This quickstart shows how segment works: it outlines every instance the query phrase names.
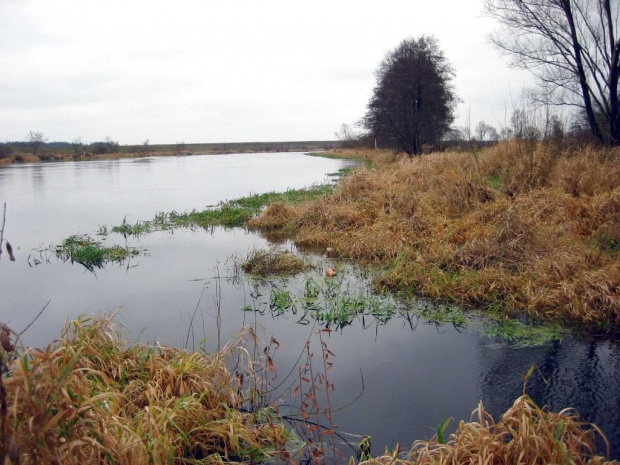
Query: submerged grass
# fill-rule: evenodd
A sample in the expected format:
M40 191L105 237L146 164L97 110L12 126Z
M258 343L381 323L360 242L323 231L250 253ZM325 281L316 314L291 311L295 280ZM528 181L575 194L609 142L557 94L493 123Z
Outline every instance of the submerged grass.
M486 336L514 343L517 347L540 346L555 341L559 341L565 336L567 331L561 326L550 324L526 324L516 319L510 319L504 321L493 323L483 331Z
M4 379L9 407L6 433L18 454L21 464L51 464L118 463L122 464L256 462L265 461L282 452L289 438L287 431L272 409L256 407L260 392L263 373L260 360L252 360L244 345L252 334L246 333L217 353L189 352L162 347L140 344L128 347L112 317L82 318L67 325L59 342L42 350L28 348L9 366L10 372Z
M620 241L620 151L616 149L586 149L566 151L549 144L534 145L511 141L481 151L432 154L358 170L344 179L333 193L295 206L273 203L246 225L267 232L278 231L286 233L301 247L331 248L337 256L378 265L383 270L375 280L376 286L456 303L482 307L496 315L527 315L530 319L585 325L592 329L612 333L620 332L620 256L616 250Z

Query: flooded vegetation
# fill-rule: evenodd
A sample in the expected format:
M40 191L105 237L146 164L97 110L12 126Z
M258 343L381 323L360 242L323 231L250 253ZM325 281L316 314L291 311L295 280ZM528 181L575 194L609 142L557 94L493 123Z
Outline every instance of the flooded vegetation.
M73 171L69 162L31 171L27 165L0 170L1 187L22 184L20 196L9 197L9 226L18 261L1 268L3 282L14 291L6 294L7 322L16 332L28 326L14 352L5 352L6 368L8 450L18 451L24 463L46 456L61 457L63 462L141 462L324 460L381 463L460 463L472 454L490 459L521 453L547 462L568 457L578 463L600 463L604 455L617 459L620 449L619 410L620 352L614 340L614 288L610 280L601 298L607 307L595 306L592 293L569 305L608 311L608 327L597 320L581 320L607 336L598 340L563 323L577 320L559 297L581 276L616 267L613 153L598 156L596 188L583 168L574 168L578 195L569 194L560 182L580 156L554 156L545 178L518 192L508 187L520 164L501 165L507 151L434 155L409 161L381 152L348 154L371 161L374 155L387 161L350 170L345 161L290 154L290 165L279 155L247 155L247 180L272 157L281 170L297 172L299 163L318 164L315 174L267 194L240 192L215 201L208 193L172 206L163 196L131 210L131 192L144 201L143 190L166 179L183 192L183 185L215 169L199 157L175 159L180 175L171 177L170 159L148 160L149 176L125 185L117 184L137 162L122 162L110 172L105 164ZM72 224L50 221L48 232L28 226L28 212L37 210L55 184L75 190L64 199L80 221ZM99 191L102 207L95 202L82 211L70 202L73 196L88 196L88 178L108 173L110 187ZM555 301L542 312L530 299L543 278ZM110 215L103 205L122 188L128 207ZM554 258L555 288L541 267L544 256ZM114 319L100 316L120 305L124 307ZM35 405L33 399L43 391L48 403ZM344 172L348 175L336 186L329 179ZM24 211L10 217L12 201ZM216 163L229 163L224 157L205 157ZM551 235L561 220L567 227ZM33 283L36 294L23 284Z

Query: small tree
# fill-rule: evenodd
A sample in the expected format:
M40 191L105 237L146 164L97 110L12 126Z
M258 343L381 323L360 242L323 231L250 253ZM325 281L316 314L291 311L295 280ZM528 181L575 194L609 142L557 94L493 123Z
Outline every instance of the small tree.
M454 76L453 69L439 48L437 40L429 36L423 36L418 39L406 39L394 50L388 53L376 72L377 82L362 124L369 131L371 136L388 141L411 156L422 152L422 145L438 143L448 130L454 118L454 111L457 99L451 83Z
M29 131L26 137L26 140L32 151L33 155L36 155L38 150L43 146L48 139L43 132L33 131Z
M107 153L115 153L119 151L119 144L117 141L113 141L110 137L106 137L105 142L107 150Z
M354 131L354 130L349 124L343 123L339 131L334 133L335 137L341 142L342 147L350 147L354 146L358 144L360 140L360 135Z
M82 141L81 137L77 137L71 142L71 146L75 155L82 155L84 151L85 147Z
M494 127L489 125L484 121L480 121L476 127L475 132L476 138L480 141L495 141L499 139L499 135L497 131Z
M118 142L114 141L109 137L106 137L105 141L101 142L94 142L89 146L93 154L98 155L109 154L118 152L119 146Z
M507 140L511 139L514 135L514 130L507 126L503 126L503 128L502 126L498 135L500 140Z

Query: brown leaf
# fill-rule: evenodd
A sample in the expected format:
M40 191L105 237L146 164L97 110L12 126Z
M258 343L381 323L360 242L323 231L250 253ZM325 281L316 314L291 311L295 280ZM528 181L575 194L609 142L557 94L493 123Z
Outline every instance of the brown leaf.
M10 336L11 332L9 328L3 323L0 327L0 344L6 352L12 352L15 350L15 346L11 342Z

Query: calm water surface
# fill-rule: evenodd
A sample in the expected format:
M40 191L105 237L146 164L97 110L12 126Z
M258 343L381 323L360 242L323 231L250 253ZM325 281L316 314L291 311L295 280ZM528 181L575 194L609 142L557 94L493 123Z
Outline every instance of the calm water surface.
M273 336L281 344L275 358L280 379L297 366L307 338L318 348L317 323L299 324L300 310L276 315L270 309L270 295L277 289L302 290L304 281L311 278L320 283L327 259L312 257L320 269L294 279L261 283L235 273L234 265L253 249L269 247L266 239L242 229L180 230L150 234L127 243L148 250L125 266L111 265L92 274L80 266L54 260L30 267L28 256L75 233L95 235L100 226L151 219L158 211L186 211L254 193L302 187L321 182L348 162L290 153L179 157L15 165L0 168L0 203L8 202L5 236L16 248L17 262L0 261L0 319L20 332L49 300L49 307L23 337L27 345L45 345L58 335L65 320L87 312L107 312L121 307L119 319L127 328L131 338L185 347L191 315L197 312L189 340L190 348L205 336L207 349L215 350L247 325L258 325L265 342ZM482 336L479 322L472 320L466 327L436 326L407 313L382 322L370 317L355 319L352 324L325 336L328 347L336 355L330 377L336 388L332 398L332 408L344 407L363 392L359 400L333 414L339 432L371 435L375 454L398 443L407 447L413 439L431 437L444 417L467 420L480 399L497 418L522 391L522 376L534 362L541 369L528 383L528 393L539 403L556 411L569 406L577 408L585 419L596 423L609 435L613 458L620 459L620 347L610 342L582 342L570 336L559 342L536 348L521 348ZM343 293L364 287L365 278L353 269L340 278ZM126 244L124 237L109 234L105 242ZM292 244L279 245L295 251ZM289 401L283 393L280 403Z

